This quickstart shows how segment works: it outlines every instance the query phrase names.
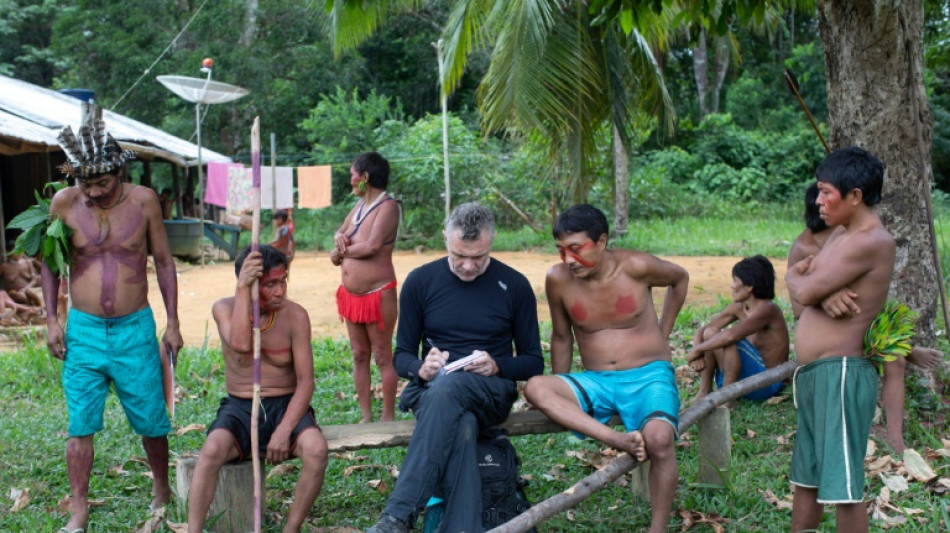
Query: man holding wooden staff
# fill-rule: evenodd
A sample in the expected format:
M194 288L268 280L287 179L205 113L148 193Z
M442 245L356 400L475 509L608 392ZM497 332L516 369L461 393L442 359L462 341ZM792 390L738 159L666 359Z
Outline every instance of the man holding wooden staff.
M200 533L215 491L219 471L223 463L242 460L251 456L251 423L253 368L251 288L258 280L261 318L260 338L261 368L261 401L258 419L261 452L270 464L277 464L293 456L300 458L302 465L291 508L283 531L287 533L299 531L323 484L328 452L326 442L315 420L310 403L314 390L313 362L309 314L300 305L286 298L288 267L286 256L272 246L262 245L257 253L246 247L236 258L235 270L238 280L234 296L221 299L214 304L212 311L220 335L228 396L221 400L216 420L212 423L196 464L189 493L188 532Z

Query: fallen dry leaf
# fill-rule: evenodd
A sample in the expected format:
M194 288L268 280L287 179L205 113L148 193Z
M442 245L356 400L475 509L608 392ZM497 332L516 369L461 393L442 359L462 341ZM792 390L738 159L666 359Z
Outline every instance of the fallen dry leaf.
M285 462L271 468L268 472L266 479L270 479L272 478L296 473L297 465L289 462Z
M379 479L375 479L367 482L368 485L376 490L381 493L386 493L389 489L388 485L383 480Z
M757 436L756 432L750 429L747 429L746 432L746 437L750 439L752 439L756 437Z
M867 445L867 449L865 457L866 459L875 455L877 450L877 446L875 442L869 439L868 438Z
M57 503L57 507L61 513L69 513L70 496L67 494L62 497ZM86 501L90 507L98 507L106 505L104 500L95 500L91 499Z
M917 480L926 483L936 478L937 476L920 454L912 448L908 448L904 450L903 459L904 465L912 477Z
M179 428L176 432L177 436L181 436L193 431L202 431L206 428L205 424L198 423L194 423L187 426Z
M787 395L772 396L774 397L768 399L765 403L771 405L773 405L778 404L783 402L789 398L789 395L785 394Z
M374 469L387 469L392 473L392 465L374 464L368 464L366 465L353 465L345 468L344 472L344 476L347 477L358 471Z
M30 500L28 487L25 489L11 489L10 496L14 503L10 510L11 513L20 511L28 505Z
M868 462L866 461L866 469L869 476L875 476L883 472L893 470L892 465L892 459L890 455L885 455Z
M698 524L707 524L716 533L724 533L725 531L723 524L730 521L717 514L713 513L707 515L697 511L689 511L682 509L678 509L678 513L683 519L682 528L684 531L693 525Z
M887 489L896 494L908 490L908 485L907 481L903 476L897 475L891 475L883 473L878 473L879 476Z
M789 495L785 499L781 499L776 496L769 488L764 491L759 490L766 502L774 505L777 509L788 510L792 509L792 502L787 499Z

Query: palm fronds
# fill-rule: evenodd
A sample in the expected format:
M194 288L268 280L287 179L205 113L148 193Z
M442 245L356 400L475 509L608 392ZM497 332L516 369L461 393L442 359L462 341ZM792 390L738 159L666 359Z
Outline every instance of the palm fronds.
M865 334L864 345L864 355L870 359L878 368L879 372L883 372L883 363L894 361L899 357L905 357L909 354L912 347L912 339L916 332L915 321L917 314L906 306L890 299L879 314L872 322Z

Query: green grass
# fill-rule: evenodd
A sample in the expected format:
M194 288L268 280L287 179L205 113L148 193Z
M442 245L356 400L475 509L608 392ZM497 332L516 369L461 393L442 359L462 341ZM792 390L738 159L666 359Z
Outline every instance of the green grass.
M0 531L52 531L66 523L56 503L69 492L64 458L66 409L59 379L61 363L49 358L44 345L33 341L19 351L0 354L0 436L0 495L7 497L12 489L30 489L30 502L24 509L11 513L12 500L0 507ZM789 530L790 511L777 509L762 496L767 489L782 499L790 493L787 476L791 447L787 443L796 423L791 400L772 406L739 401L732 410L733 463L727 491L696 488L697 464L694 430L683 436L677 448L680 475L671 528L680 529L684 523L676 509L720 516L726 531L780 532ZM119 405L111 394L106 411L106 428L96 436L97 447L90 497L103 503L92 512L93 531L134 531L147 520L150 484L140 443L128 427ZM311 512L309 522L313 527L350 526L365 530L380 513L394 482L386 468L370 468L345 475L345 468L356 465L400 465L406 449L369 450L330 458L324 489ZM526 493L534 503L554 495L593 471L592 466L567 454L578 449L596 455L603 448L595 441L579 441L566 433L517 437L514 442L524 462L522 473L532 479ZM321 339L313 343L317 388L312 404L321 424L356 423L360 415L352 385L349 346L342 340ZM614 485L598 493L568 513L562 513L541 525L540 531L636 531L647 527L650 507L634 500L628 487ZM186 349L178 362L178 382L187 395L178 404L174 428L210 423L224 389L220 353L216 350ZM940 438L949 438L946 421L947 405L909 381L907 442L920 450L941 447ZM941 526L918 524L919 518L948 520L942 498L914 481L909 491L891 496L895 506L925 510L900 531L937 531ZM295 475L268 480L264 531L277 531L291 499ZM676 365L681 365L693 330L716 310L712 308L685 308L679 318L673 338ZM203 431L169 436L172 455L197 452L203 441ZM185 522L185 503L175 501L168 512L171 522ZM696 391L696 383L680 379L680 394L686 406ZM947 477L950 460L943 458L930 463L941 477ZM883 482L869 478L869 499L879 495ZM822 529L833 530L833 514L828 513ZM382 491L369 486L376 478L384 481ZM947 398L946 375L940 393ZM886 448L877 438L879 451Z

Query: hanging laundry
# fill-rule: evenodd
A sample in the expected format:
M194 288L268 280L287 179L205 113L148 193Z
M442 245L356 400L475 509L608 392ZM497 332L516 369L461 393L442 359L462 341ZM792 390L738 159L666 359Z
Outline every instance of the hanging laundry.
M205 190L204 203L224 207L227 205L228 186L228 168L235 167L243 168L243 166L237 163L208 162Z
M293 196L293 167L273 167L266 166L261 168L261 209L286 209L294 207ZM276 169L276 188L274 178L272 168ZM276 205L273 197L276 191Z
M239 165L228 168L228 183L226 209L229 214L240 214L253 210L253 200L251 196L252 186L252 182L251 169Z
M303 208L321 208L331 206L331 199L332 167L328 165L324 166L297 167L298 185L298 207Z

